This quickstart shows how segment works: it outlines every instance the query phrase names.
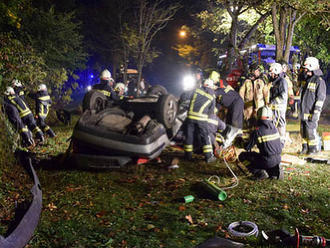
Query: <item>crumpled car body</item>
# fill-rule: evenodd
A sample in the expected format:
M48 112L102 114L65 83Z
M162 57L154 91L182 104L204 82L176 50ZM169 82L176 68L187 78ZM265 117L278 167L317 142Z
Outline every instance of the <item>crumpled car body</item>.
M182 121L177 116L177 99L171 95L156 95L123 100L118 103L110 103L100 95L98 100L95 96L89 97L99 105L91 108L94 103L89 103L86 109L75 126L72 136L72 143L73 155L78 163L88 167L109 168L119 167L129 162L140 158L149 159L155 158L170 144L170 140L174 137L182 125ZM99 94L95 92L91 94Z

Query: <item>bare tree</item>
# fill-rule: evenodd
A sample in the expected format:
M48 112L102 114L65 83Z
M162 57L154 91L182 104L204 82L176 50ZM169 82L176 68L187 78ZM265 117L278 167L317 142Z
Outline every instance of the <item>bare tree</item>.
M158 32L165 28L167 24L173 17L180 7L180 4L165 5L165 0L158 0L154 1L140 0L139 5L137 12L136 35L135 39L136 40L132 39L130 45L130 49L133 55L136 60L138 72L139 72L138 79L138 88L140 88L139 82L141 81L143 68L146 62L151 62L158 54L151 46L153 40Z

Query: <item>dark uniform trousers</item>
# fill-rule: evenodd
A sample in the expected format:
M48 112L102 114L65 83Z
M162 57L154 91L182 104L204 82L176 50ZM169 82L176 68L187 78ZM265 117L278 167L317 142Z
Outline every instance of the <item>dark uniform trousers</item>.
M212 157L213 153L213 150L211 138L209 134L208 123L208 119L210 115L214 113L215 105L215 100L214 91L209 88L203 87L195 90L190 103L187 120L185 133L186 139L184 147L185 152L185 156L187 159L191 159L194 148L194 137L199 136L203 152L206 160Z
M281 161L281 157L282 147L279 134L277 130L272 121L268 120L263 121L259 120L256 129L252 134L249 143L246 148L250 152L242 152L239 156L239 160L248 168L250 172L254 174L263 169L267 171L270 176L278 176L279 172L279 165ZM259 153L250 151L256 143L259 149Z

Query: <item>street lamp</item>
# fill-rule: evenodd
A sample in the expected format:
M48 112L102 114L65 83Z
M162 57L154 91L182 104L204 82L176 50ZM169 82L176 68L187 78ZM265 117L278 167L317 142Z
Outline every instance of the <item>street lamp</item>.
M184 30L180 30L179 35L181 38L185 38L187 34L188 33Z

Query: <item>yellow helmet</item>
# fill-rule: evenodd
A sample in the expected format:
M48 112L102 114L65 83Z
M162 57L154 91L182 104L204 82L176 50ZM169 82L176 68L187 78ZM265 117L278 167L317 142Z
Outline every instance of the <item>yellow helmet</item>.
M210 79L215 83L219 82L220 78L220 74L217 72L216 71L212 71L209 77L209 79Z

